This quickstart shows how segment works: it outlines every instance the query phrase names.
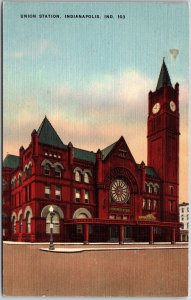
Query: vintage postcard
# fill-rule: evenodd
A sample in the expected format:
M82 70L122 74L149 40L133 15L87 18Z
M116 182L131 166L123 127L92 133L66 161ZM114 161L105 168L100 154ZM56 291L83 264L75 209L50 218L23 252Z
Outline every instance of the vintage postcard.
M189 38L189 11L188 2L14 2L5 1L2 8L3 22L2 34L3 66L3 142L2 187L3 296L74 296L177 297L188 296L188 239L189 217L188 180L188 158Z

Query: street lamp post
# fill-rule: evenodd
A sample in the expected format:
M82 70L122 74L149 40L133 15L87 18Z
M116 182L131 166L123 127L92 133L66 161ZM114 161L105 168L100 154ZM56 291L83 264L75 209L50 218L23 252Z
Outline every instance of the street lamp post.
M53 216L55 215L54 211L53 206L50 206L49 210L50 216L50 239L49 250L55 250L55 248L53 242Z

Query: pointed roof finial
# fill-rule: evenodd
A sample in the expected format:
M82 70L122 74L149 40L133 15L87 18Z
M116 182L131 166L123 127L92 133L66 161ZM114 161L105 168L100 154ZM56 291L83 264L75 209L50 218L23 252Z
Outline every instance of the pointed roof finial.
M171 80L166 66L165 61L165 57L163 57L163 61L159 77L156 89L157 90L164 86L166 84L167 86L171 86L172 88Z

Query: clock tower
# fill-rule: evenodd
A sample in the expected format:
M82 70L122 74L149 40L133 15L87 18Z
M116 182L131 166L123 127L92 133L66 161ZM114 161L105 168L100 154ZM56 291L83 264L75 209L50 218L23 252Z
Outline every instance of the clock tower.
M156 89L154 92L149 91L148 102L148 134L147 138L148 144L148 154L147 158L149 166L153 167L162 181L161 200L162 211L161 216L162 220L167 221L178 221L178 205L179 183L179 85L177 82L173 88L170 78L164 59L163 61L159 77Z

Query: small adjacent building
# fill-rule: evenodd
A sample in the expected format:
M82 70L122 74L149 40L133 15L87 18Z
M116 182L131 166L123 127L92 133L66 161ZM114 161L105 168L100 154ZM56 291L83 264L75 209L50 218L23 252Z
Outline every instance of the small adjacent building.
M179 204L179 220L182 224L183 222L183 227L180 228L180 241L184 242L188 242L189 240L189 203L182 202L184 203Z
M118 241L122 243L126 241L147 241L151 243L158 241L170 241L174 243L179 237L179 229L181 225L179 221L179 134L179 84L172 85L166 65L163 61L156 89L148 94L147 147L147 164L143 162L137 163L128 145L123 137L103 149L99 149L95 152L88 150L83 150L76 147L70 142L65 145L46 116L38 128L32 131L29 144L25 149L21 145L18 156L8 154L3 163L3 239L18 241L49 241L51 217L49 209L52 205L54 210L53 224L54 240L59 241L72 241L97 242ZM78 133L83 135L83 131Z

